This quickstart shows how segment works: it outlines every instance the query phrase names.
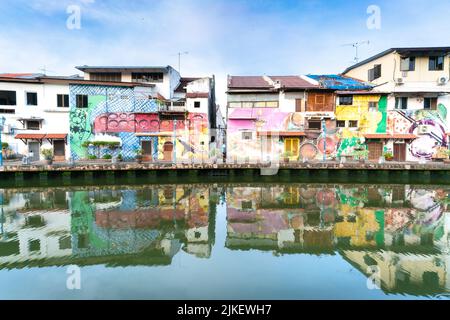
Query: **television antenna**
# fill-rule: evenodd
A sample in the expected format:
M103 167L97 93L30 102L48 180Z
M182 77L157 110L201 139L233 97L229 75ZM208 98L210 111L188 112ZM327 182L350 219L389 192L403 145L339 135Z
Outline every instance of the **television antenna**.
M45 65L40 69L38 70L41 71L42 71L45 77L47 74L47 72L51 72L54 73L54 71L48 70L46 66Z
M363 45L369 45L370 43L370 41L360 41L362 42L358 42L347 44L342 45L345 46L353 46L351 47L355 48L355 56L352 62L357 63L358 63L360 59L359 58L359 47L361 47Z
M186 51L182 52L178 52L177 54L178 58L178 71L181 75L181 58L183 55L187 55L190 53Z

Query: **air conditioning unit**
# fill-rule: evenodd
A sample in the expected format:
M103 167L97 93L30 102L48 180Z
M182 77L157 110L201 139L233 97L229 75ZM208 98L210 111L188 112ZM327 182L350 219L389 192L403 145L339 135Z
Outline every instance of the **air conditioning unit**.
M418 134L422 135L427 134L431 133L430 132L430 129L428 125L421 125L419 126L418 127Z
M404 79L402 78L397 78L396 80L396 84L399 85L405 84L404 83Z
M437 81L438 85L445 85L449 82L449 78L445 76L440 76L442 77L439 77Z

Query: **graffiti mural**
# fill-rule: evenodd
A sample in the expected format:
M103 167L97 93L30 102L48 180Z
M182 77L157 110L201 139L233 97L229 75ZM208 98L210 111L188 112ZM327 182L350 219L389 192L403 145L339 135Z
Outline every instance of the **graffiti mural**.
M115 155L121 154L124 159L131 160L135 158L137 153L142 147L142 142L150 140L150 146L146 146L147 155L149 160L192 160L207 159L209 152L209 130L207 114L197 113L185 113L175 119L169 115L161 118L159 111L161 102L148 99L148 95L144 95L132 88L111 87L84 85L74 85L70 87L71 92L70 119L70 141L72 158L76 160L86 158L92 153L86 145L94 141L99 141L103 140L120 142L120 149L115 151ZM77 108L77 96L87 96L88 105L84 108ZM102 149L98 154L103 157L108 152ZM174 145L169 149L168 144Z
M440 103L437 110L394 110L388 112L387 127L387 131L391 133L409 133L418 136L408 146L409 153L413 159L418 160L423 159L430 160L439 148L447 148L447 108Z

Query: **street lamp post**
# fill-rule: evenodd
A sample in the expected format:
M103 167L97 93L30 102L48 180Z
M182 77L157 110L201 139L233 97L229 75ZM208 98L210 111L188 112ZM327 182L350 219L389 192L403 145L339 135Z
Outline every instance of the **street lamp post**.
M1 138L4 125L6 120L4 116L0 117L0 167L3 166L3 153L2 140Z

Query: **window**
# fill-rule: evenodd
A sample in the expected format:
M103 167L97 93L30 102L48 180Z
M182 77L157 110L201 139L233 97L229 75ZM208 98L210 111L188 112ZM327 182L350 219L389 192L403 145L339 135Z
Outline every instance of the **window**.
M242 132L242 139L245 140L252 140L252 132Z
M371 81L372 81L381 77L381 64L377 64L379 65L374 65L374 68L368 70L368 80Z
M444 57L442 56L430 56L429 59L429 70L432 71L440 71L444 69Z
M415 57L402 57L401 59L401 63L400 70L403 71L414 71L415 69Z
M435 110L437 109L437 98L427 97L425 98L424 99L424 109Z
M37 252L40 251L40 240L36 239L34 240L30 240L29 243L29 251L33 252Z
M407 109L408 99L407 97L396 97L395 104L395 109Z
M69 236L64 236L60 238L59 239L59 248L60 250L71 249L71 237Z
M29 106L37 106L38 103L37 98L37 93L35 92L27 92L26 95L26 104Z
M121 73L110 73L107 72L103 73L90 73L90 80L97 81L117 82L121 82Z
M26 129L29 130L40 130L40 121L30 120L32 121L26 121Z
M376 112L378 109L378 102L376 102L370 101L368 104L369 112Z
M350 96L339 96L339 105L352 105L353 103L353 96L349 95Z
M349 120L349 127L352 128L357 128L358 126L358 121L356 120Z
M0 109L0 114L15 114L15 110L13 109Z
M57 97L57 107L65 108L69 107L69 95L65 94L58 94Z
M199 101L195 101L194 104L194 108L200 108L201 104Z
M0 91L0 105L16 105L16 92L14 91L2 91L4 90Z
M346 122L343 120L337 120L336 124L338 128L345 128L346 126Z
M163 73L157 72L152 72L150 73L132 73L132 81L135 82L163 82L163 77L164 77Z
M229 105L228 103L229 108L278 108L279 104L278 105L278 101L256 101L254 102L229 102Z
M321 121L314 120L310 120L309 122L308 120L308 128L314 130L320 130L321 128Z
M88 106L88 96L86 95L76 95L76 107L79 108L87 108Z
M251 201L242 201L241 204L242 210L252 210L253 208L253 202Z

